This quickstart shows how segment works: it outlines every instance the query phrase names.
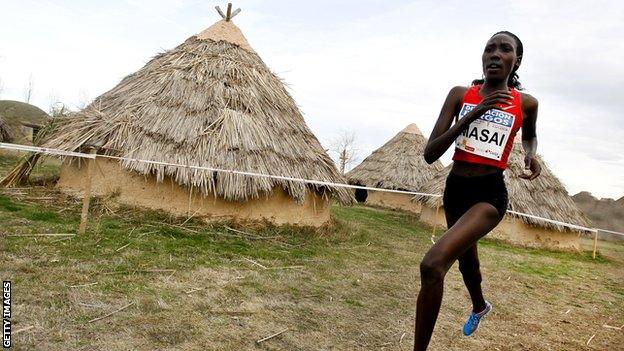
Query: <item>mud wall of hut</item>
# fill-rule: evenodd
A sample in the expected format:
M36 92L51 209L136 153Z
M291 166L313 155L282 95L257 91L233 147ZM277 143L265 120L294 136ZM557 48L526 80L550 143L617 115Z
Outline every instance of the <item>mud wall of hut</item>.
M531 226L516 217L506 216L496 228L486 236L489 238L501 240L517 246L551 249L569 251L575 251L580 249L579 234L574 232L553 230L540 227ZM420 220L432 226L437 222L438 228L446 228L446 221L443 207L440 208L436 217L436 210L424 205L420 216Z
M288 224L319 227L330 221L329 200L309 191L303 204L298 204L280 188L276 188L269 196L242 202L227 201L213 196L205 196L197 191L191 192L190 188L181 186L167 176L162 183L153 178L123 170L117 161L99 158L94 162L92 181L92 195L109 199L113 202L137 207L167 211L175 215L200 217L210 221L234 220L239 221L268 221L277 225ZM83 195L87 177L87 165L83 162L63 163L58 184L61 191L77 196Z
M393 209L408 211L417 214L421 212L422 205L418 202L414 201L411 201L412 195L407 194L393 193L374 191L368 191L368 196L366 200L366 205L378 206Z

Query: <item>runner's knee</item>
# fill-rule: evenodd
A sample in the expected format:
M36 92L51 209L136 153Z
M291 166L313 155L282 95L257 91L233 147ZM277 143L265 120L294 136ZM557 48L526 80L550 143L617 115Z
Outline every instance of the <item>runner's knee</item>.
M436 260L425 257L420 265L421 280L423 285L428 284L437 283L443 280L447 270L444 264Z

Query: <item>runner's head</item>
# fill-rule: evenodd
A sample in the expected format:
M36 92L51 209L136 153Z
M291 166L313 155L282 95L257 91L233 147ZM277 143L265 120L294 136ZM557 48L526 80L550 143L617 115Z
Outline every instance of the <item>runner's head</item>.
M483 73L484 79L473 81L473 84L481 84L486 80L506 80L509 87L521 89L521 85L519 81L517 71L521 63L523 52L523 45L519 38L511 32L505 31L501 31L494 34L487 42L482 57Z

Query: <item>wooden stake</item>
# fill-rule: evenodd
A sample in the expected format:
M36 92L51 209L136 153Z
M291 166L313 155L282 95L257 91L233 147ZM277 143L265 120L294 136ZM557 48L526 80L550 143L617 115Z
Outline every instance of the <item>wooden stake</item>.
M593 247L593 259L597 258L596 257L597 245L598 236L598 232L596 229L595 233Z
M230 17L230 20L234 18L235 16L241 12L241 9L239 8L234 11L232 13Z
M221 17L224 19L226 18L225 14L223 13L219 6L215 6L215 8Z
M187 215L190 219L191 213L192 202L193 190L193 185L191 184L189 192L189 197L188 204Z
M434 224L432 234L432 242L434 238L437 226L437 222L438 216L440 206L439 204L436 208L436 211L434 219Z
M231 20L232 10L232 3L228 3L228 5L226 15L226 21L230 21Z
M81 219L78 231L79 234L85 234L91 195L92 180L93 166L95 159L89 159L87 166L87 175L84 193L83 203L81 215ZM94 154L96 151L93 147L90 151L91 154Z

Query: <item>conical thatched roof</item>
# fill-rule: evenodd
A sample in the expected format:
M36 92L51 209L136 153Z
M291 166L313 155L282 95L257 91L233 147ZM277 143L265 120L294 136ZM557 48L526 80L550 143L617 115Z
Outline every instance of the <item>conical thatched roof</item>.
M442 170L442 164L438 161L431 165L425 162L423 155L427 140L415 124L410 124L381 147L376 150L346 175L348 180L352 184L358 184L371 187L378 187L397 190L416 191L426 181Z
M4 119L0 114L0 142L12 142L12 137L10 132L9 127L4 120Z
M541 217L582 226L589 226L588 221L574 202L560 181L549 168L541 157L537 156L542 166L541 175L532 182L518 177L524 172L524 154L521 143L515 142L509 160L508 169L504 172L509 195L509 209L515 211ZM425 184L420 190L425 193L442 194L444 189L445 180L451 168L450 164L444 171ZM531 225L565 231L566 227L525 217L518 217L523 221ZM442 204L442 199L438 197L434 198L427 198L423 197L418 199L424 201L428 206L435 207Z
M250 46L241 32L231 21L223 20L171 50L158 55L138 71L124 78L116 87L100 96L85 109L67 118L46 142L44 146L76 151L87 145L99 146L99 153L141 159L252 172L332 182L345 182L332 161L306 124L300 111L281 80L272 72ZM155 175L160 182L166 176L170 176L182 185L198 187L206 194L213 192L227 200L240 201L265 195L271 192L274 187L281 186L297 201L302 201L310 186L304 183L194 170L135 162L123 162L124 168L146 175ZM312 186L321 190L328 190L344 202L350 202L352 197L345 189Z

